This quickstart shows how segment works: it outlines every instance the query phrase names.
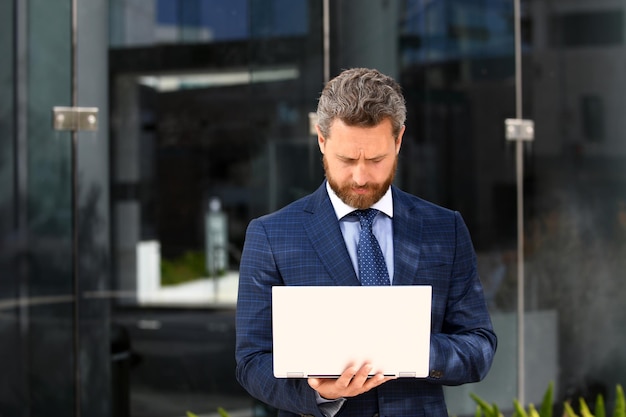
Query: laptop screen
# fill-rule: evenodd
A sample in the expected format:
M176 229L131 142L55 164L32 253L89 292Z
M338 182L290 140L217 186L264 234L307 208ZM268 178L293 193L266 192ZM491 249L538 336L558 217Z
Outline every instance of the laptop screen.
M432 286L278 286L272 288L272 313L274 376L279 378L298 377L337 377L350 365L360 366L366 362L373 365L372 374L381 372L388 376L405 377L427 377L429 368Z

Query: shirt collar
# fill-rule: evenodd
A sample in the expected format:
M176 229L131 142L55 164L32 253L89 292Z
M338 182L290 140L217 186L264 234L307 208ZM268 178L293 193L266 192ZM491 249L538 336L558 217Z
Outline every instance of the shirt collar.
M340 219L356 210L357 209L344 203L336 194L332 189L326 180L326 189L338 219ZM393 204L391 188L390 186L387 191L380 200L370 207L380 211L387 215L388 217L393 218Z

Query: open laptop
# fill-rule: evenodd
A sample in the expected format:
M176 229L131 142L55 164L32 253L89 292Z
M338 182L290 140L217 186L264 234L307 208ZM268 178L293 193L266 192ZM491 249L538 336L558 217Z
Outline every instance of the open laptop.
M429 369L432 286L277 286L272 289L273 356L274 376L278 378L337 377L351 364L360 366L367 361L374 367L372 374L382 371L385 375L399 377L427 377Z

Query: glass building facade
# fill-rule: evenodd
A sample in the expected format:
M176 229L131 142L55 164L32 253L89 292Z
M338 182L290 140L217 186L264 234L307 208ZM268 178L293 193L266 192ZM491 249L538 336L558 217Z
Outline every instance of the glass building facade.
M310 118L325 81L347 67L374 67L398 79L404 90L409 114L395 183L404 190L461 212L470 230L478 256L479 270L500 343L492 371L482 383L446 388L450 415L474 415L472 392L508 411L521 391L526 403L538 403L549 383L554 382L556 408L568 399L601 395L612 405L616 384L626 381L626 289L622 284L626 255L626 119L621 114L626 86L625 5L624 1L522 0L519 15L512 0L12 0L0 2L0 272L0 416L177 417L189 412L216 417L218 406L240 416L271 416L274 410L250 398L234 380L234 315L239 264L246 226L251 219L273 211L316 189L323 180L323 169ZM505 138L505 121L519 113L535 122L534 141L523 142L523 240L518 234L517 144ZM54 129L52 111L55 106L97 107L97 131ZM516 26L520 28L521 74L516 64Z

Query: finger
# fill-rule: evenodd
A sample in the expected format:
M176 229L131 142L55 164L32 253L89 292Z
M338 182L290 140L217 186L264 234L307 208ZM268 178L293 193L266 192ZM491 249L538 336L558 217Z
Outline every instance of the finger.
M308 378L307 380L310 387L314 389L315 391L321 384L321 380L318 378Z
M370 390L390 380L395 379L397 378L393 377L387 377L385 376L381 373L377 373L377 374L368 379L364 386L364 389L369 390Z
M352 379L351 384L354 386L356 386L360 387L364 385L368 379L369 375L373 368L371 365L366 363L361 367Z
M355 367L351 366L344 371L336 381L337 385L344 388L349 386L353 379L357 373L357 369Z
M373 368L373 366L369 363L364 363L358 371L357 374L359 376L363 376L367 377L372 372Z

